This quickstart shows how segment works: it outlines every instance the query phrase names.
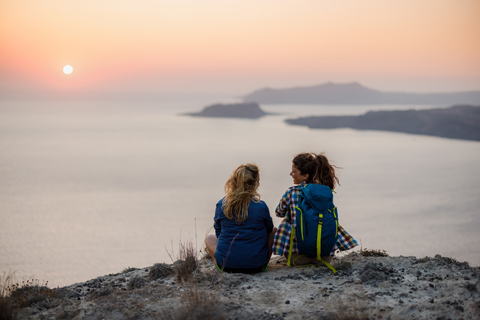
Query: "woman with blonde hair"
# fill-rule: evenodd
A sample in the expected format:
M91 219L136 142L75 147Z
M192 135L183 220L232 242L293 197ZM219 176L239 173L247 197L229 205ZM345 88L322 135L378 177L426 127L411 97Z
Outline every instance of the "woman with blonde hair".
M257 190L259 186L259 168L254 164L248 163L238 167L225 184L226 196L217 203L214 220L215 235L208 235L205 240L206 247L215 264L220 271L235 273L254 273L265 271L268 265L272 252L273 239L276 229L273 224L267 205L261 200Z

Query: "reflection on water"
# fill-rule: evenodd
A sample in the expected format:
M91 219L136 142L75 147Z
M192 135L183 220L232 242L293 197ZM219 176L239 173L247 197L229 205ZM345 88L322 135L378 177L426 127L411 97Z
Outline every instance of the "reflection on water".
M35 276L55 286L86 280L105 274L119 272L128 267L146 267L158 262L172 262L169 254L175 256L179 240L193 240L200 250L205 235L211 229L215 204L223 195L223 185L230 174L240 163L255 162L261 169L261 194L273 213L280 197L292 182L289 174L292 156L301 151L324 152L340 167L340 182L335 199L342 225L367 249L386 249L389 254L422 256L440 254L480 265L478 226L480 143L398 133L345 130L313 130L285 125L282 120L295 115L322 114L359 114L371 109L363 106L262 106L266 111L282 113L257 120L190 118L178 114L199 110L208 103L160 103L52 102L1 102L0 112L0 271L16 271L17 277Z

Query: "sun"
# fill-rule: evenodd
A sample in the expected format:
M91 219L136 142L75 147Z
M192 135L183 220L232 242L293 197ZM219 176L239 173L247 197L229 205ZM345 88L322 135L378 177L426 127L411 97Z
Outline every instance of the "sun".
M65 65L63 68L63 72L66 74L71 74L73 70L73 67L69 65Z

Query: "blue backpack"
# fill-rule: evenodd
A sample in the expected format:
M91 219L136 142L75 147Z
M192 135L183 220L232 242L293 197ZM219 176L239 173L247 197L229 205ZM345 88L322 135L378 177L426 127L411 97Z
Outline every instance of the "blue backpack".
M336 271L329 263L321 259L322 256L329 256L333 249L337 239L338 229L338 216L337 209L333 203L333 194L331 189L327 186L319 184L306 184L300 189L298 205L295 207L296 213L296 228L292 228L292 238L296 237L299 252L309 257L315 257L326 265L336 274ZM288 261L288 265L290 265L293 244L290 240L290 249Z

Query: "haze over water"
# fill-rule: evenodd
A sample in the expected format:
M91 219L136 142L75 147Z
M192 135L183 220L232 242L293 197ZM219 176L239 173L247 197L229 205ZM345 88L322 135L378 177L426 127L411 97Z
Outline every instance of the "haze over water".
M476 0L417 0L269 1L248 0L162 1L73 1L1 0L0 13L0 271L16 270L19 277L37 276L53 285L63 285L130 268L171 261L165 247L174 253L180 239L198 239L198 247L212 223L214 205L223 195L223 184L238 164L254 160L261 168L261 192L272 213L285 189L293 183L288 175L293 154L305 151L324 152L342 168L336 198L342 224L367 248L386 249L390 255L431 255L438 253L479 264L478 242L479 143L394 133L345 130L313 130L285 125L286 115L268 116L256 121L189 118L178 113L197 111L209 104L228 101L264 87L281 88L355 82L380 91L439 92L480 90L480 2ZM293 116L316 114L360 114L371 108L354 106L261 106L267 111L289 113ZM374 108L401 108L393 105Z
M334 163L344 169L338 171L341 184L336 190L335 203L339 207L340 223L367 249L385 249L391 255L431 256L439 254L480 266L479 236L477 231L480 184L477 173L480 168L480 143L398 133L348 130L316 130L286 125L282 119L298 115L321 114L359 114L375 108L356 106L262 106L266 111L282 113L255 120L192 118L179 114L199 110L212 99L203 101L173 101L160 103L120 102L3 101L0 106L0 256L0 271L15 271L18 277L34 276L53 285L65 285L120 271L127 267L146 267L158 262L172 262L169 253L175 255L180 240L192 240L200 250L205 235L212 227L215 204L222 196L225 181L239 164L253 162L260 166L261 179L260 192L273 214L282 194L292 183L289 175L292 156L301 151L325 152ZM375 109L405 109L400 106L376 106ZM281 219L273 218L277 226Z

